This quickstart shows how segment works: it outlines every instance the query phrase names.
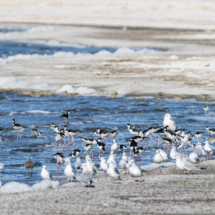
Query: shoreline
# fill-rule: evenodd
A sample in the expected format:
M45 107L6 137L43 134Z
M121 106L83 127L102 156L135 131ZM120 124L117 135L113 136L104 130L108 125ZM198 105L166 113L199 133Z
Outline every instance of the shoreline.
M69 213L76 214L114 214L118 213L127 214L151 214L213 214L215 208L213 203L215 199L215 189L214 182L215 176L214 168L215 160L208 161L203 161L198 164L202 169L200 173L194 171L192 175L180 175L180 171L176 170L176 166L162 168L157 168L143 173L143 182L134 181L129 175L123 173L122 180L113 182L101 175L96 177L97 183L92 187L87 187L81 186L69 188L58 188L28 192L6 194L0 195L1 201L1 209L4 214L12 213L33 214L65 214ZM13 204L9 203L13 199Z

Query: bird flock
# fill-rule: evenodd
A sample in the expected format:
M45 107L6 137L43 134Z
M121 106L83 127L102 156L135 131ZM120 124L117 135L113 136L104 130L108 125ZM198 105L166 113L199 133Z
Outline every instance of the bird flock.
M161 164L171 159L175 160L176 167L181 170L181 174L187 171L189 175L191 171L201 171L201 168L197 167L197 165L201 160L201 156L208 159L215 154L215 150L212 145L215 141L215 129L210 129L208 126L204 129L212 135L207 140L203 146L199 140L205 131L196 132L193 136L191 132L185 132L185 129L178 129L176 122L174 121L169 113L164 115L163 126L155 127L151 127L145 130L135 129L131 124L127 124L128 132L133 135L131 138L124 139L127 144L120 144L117 137L118 133L117 131L109 131L98 128L91 134L96 136L93 138L79 137L83 141L80 149L75 149L75 141L74 136L78 134L79 131L67 129L67 122L69 115L71 111L69 109L67 113L62 115L61 118L66 121L66 123L62 129L62 122L60 128L56 125L54 123L50 124L50 128L57 133L55 139L54 154L53 157L57 162L55 168L57 173L60 167L62 172L63 163L65 166L64 173L68 181L74 181L80 178L80 180L88 186L94 183L93 177L102 170L104 173L104 177L108 177L112 180L119 180L124 173L129 174L135 181L138 177L142 182L143 173L142 169L135 162L135 157L141 156L143 165L144 156L143 155L146 150L149 150L154 138L154 144L157 143L157 149L152 161L157 164ZM51 179L53 175L46 169L46 165L42 165L41 176L44 179ZM59 151L67 146L70 146L71 143L73 151L68 157L64 157L63 153ZM22 125L16 124L15 119L13 119L13 127L17 132L17 139L21 137L21 133ZM94 157L92 149L93 145L97 146L100 164L98 164L94 161ZM32 171L34 167L34 163L29 159L24 165L27 171ZM42 133L35 129L32 129L32 133L33 137L41 137ZM121 152L122 157L118 164L116 163L117 149ZM110 150L110 154L108 160L103 156L108 147ZM188 145L194 148L190 154L187 153L186 147ZM85 162L83 162L80 156L82 151L85 153ZM205 115L209 110L209 106L204 107ZM194 139L196 138L198 142L196 145L192 143L192 139ZM130 150L129 154L126 154L127 145ZM4 169L4 165L0 163L0 169ZM71 162L71 158L76 158L74 163ZM110 137L110 143L106 140ZM162 144L160 147L160 138ZM56 143L58 147L56 148Z

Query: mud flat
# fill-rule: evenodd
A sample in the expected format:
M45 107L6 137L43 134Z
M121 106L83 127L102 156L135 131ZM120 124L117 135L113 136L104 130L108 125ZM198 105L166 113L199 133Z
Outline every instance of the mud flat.
M202 168L202 172L195 172L191 175L180 175L180 172L175 166L155 169L150 171L144 171L143 181L133 180L129 175L124 174L121 180L114 182L100 175L97 178L97 183L92 187L78 187L54 189L39 191L8 194L1 195L1 214L214 214L215 186L214 184L215 174L214 168L215 160L203 161L198 165Z

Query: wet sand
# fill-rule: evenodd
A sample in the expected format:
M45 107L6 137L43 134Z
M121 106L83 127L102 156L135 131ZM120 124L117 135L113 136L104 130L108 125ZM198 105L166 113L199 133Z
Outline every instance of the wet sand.
M202 168L202 172L193 172L192 175L180 175L180 172L175 166L155 169L151 171L144 172L143 181L135 180L125 173L119 181L113 181L100 175L96 177L97 183L92 187L83 187L63 188L20 193L7 194L1 195L1 214L89 214L215 214L214 202L215 198L215 184L214 186L215 175L214 168L215 160L203 161L198 166Z

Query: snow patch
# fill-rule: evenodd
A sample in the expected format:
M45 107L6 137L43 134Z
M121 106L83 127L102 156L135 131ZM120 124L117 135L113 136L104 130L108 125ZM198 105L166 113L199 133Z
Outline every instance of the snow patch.
M59 93L65 92L73 94L76 94L77 93L81 95L87 95L92 94L90 95L94 94L94 95L98 93L97 91L91 88L83 87L75 88L70 85L66 84L68 85L65 85L58 90L56 91Z

